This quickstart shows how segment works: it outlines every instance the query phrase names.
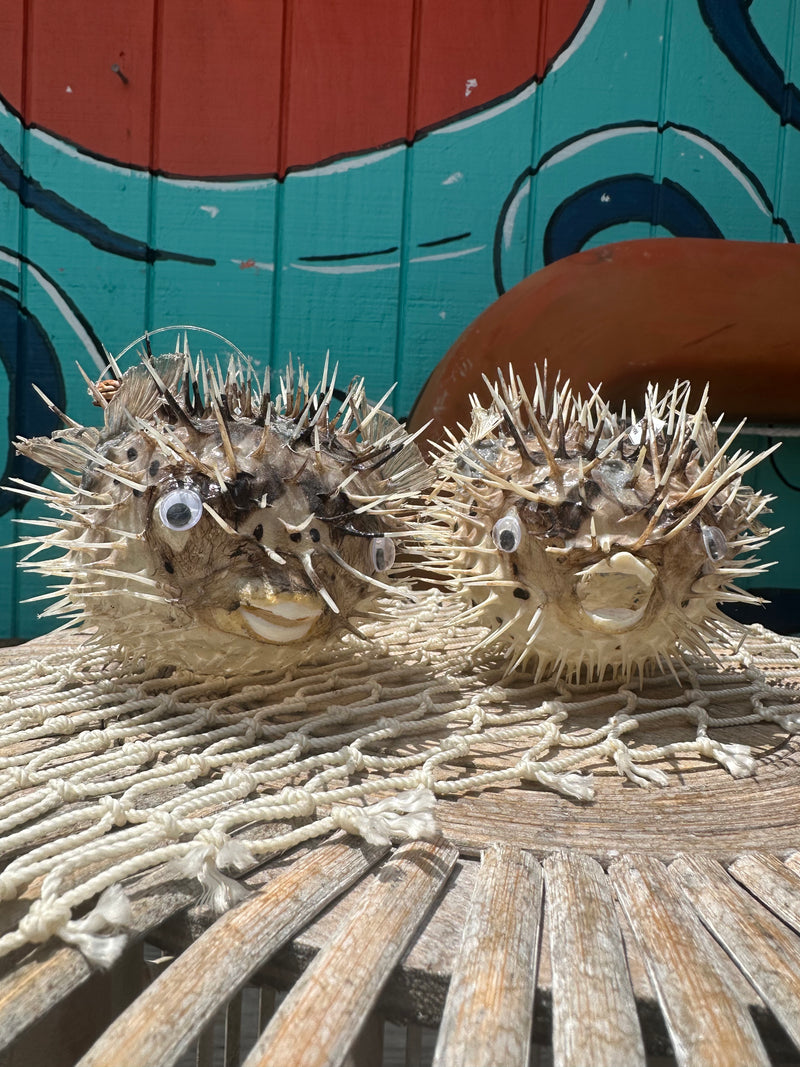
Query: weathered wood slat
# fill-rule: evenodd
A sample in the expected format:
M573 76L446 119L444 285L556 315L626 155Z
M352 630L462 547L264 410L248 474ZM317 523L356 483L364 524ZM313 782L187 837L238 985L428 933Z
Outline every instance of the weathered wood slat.
M672 1041L675 1057L680 1067L766 1067L769 1061L746 1006L723 976L716 961L713 941L661 863L652 857L635 855L624 857L610 866L609 875L638 941Z
M417 842L404 845L374 876L357 909L317 955L280 1007L243 1066L247 1067L333 1067L343 1062L391 971L448 878L458 854L450 845Z
M44 1012L63 999L89 979L96 972L78 949L56 942L51 942L37 950L0 980L0 1050L7 1047L18 1035L42 1016ZM171 881L166 888L163 869L159 869L140 881L137 887L137 896L131 900L132 919L129 932L135 937L158 925L197 898L200 889L196 879Z
M269 956L337 895L345 890L385 854L386 848L345 840L321 845L281 871L256 895L222 916L207 932L192 944L113 1024L80 1062L81 1067L128 1067L132 1064L158 1064L163 1067L174 1062L214 1015Z
M616 917L613 896L606 874L596 861L579 853L560 852L547 858L544 864L552 978L553 1059L555 1067L632 1067L645 1064L645 1053L620 929Z
M414 1019L424 1026L439 1028L454 961L460 945L465 916L469 908L480 866L476 860L459 858L435 906L424 920L381 993L380 1008L389 1017ZM283 984L292 976L298 977L313 958L331 939L361 905L361 897L370 888L368 877L356 885L306 927L286 946L277 953L258 980ZM180 946L195 935L181 916L169 923L169 944ZM258 881L263 875L259 871L248 884Z
M0 1050L6 1048L19 1034L38 1020L45 1009L59 1002L87 981L95 972L79 950L56 941L52 941L37 949L11 971L0 976ZM128 929L132 941L144 935L193 903L201 893L200 884L195 877L177 878L168 865L161 865L139 878L130 886L123 884L131 903L131 919ZM286 829L289 824L281 822L264 828L264 838Z
M768 853L748 853L739 857L729 868L729 873L782 919L800 934L800 874L790 869L775 856Z
M528 1064L531 1034L542 896L541 868L529 853L505 846L489 848L484 855L467 917L444 1009L434 1059L434 1067L524 1067Z
M706 856L682 856L671 865L670 871L691 900L703 921L736 962L758 991L794 1042L800 1047L800 938L735 882L716 861Z

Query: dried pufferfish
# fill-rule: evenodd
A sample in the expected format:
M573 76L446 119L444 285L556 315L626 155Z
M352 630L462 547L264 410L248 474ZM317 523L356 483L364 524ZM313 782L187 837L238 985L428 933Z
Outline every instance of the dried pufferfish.
M102 428L85 427L62 415L67 427L46 438L19 440L17 450L51 469L65 488L62 492L22 483L23 491L66 516L51 521L49 534L24 539L37 545L23 564L40 574L69 578L45 613L97 628L99 639L132 655L210 672L276 668L312 655L387 595L404 594L386 579L394 564L396 539L405 536L414 513L408 502L429 479L428 467L414 441L391 415L365 401L363 380L355 380L334 415L332 379L311 390L307 376L289 366L276 397L257 382L245 360L232 358L225 375L201 356L193 360L185 340L183 351L152 360L148 344L139 364L112 379L89 386L96 403L105 409ZM37 554L51 547L62 555L43 561Z
M689 412L689 383L678 383L659 399L656 387L648 389L644 418L613 414L595 391L585 403L564 384L550 391L538 369L532 401L510 367L507 383L500 373L485 409L473 395L471 428L442 448L429 516L440 523L438 541L424 547L452 589L466 601L462 619L491 627L479 645L506 651L508 673L521 665L535 667L536 676L588 680L614 675L629 678L654 666L664 670L686 650L709 654L709 639L723 637L730 622L717 605L724 601L760 602L733 582L765 570L752 558L735 558L764 544L771 533L758 519L772 499L741 484L741 476L768 454L726 453L743 423L722 447L706 411L707 389L696 411Z

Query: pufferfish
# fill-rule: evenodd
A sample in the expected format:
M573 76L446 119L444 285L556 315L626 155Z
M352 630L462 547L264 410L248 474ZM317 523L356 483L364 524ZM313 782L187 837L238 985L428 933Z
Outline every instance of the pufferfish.
M473 395L471 426L442 446L428 516L440 524L435 542L426 544L427 567L438 566L451 590L465 601L462 622L478 622L490 630L477 644L503 652L507 671L532 667L537 679L591 680L671 668L684 650L713 655L708 641L724 637L730 622L718 606L725 601L760 602L733 583L766 569L739 554L762 547L771 532L757 518L773 499L742 485L741 476L767 454L727 453L743 422L723 446L706 412L707 388L696 410L690 411L690 384L678 382L659 399L657 388L649 387L643 417L615 415L595 390L586 402L572 392L568 382L549 391L537 367L532 401L511 367L506 381L500 373L486 408Z
M363 380L355 379L334 414L334 382L325 370L321 384L312 390L306 374L290 365L275 396L256 380L246 360L232 357L225 376L201 355L195 359L187 350L153 359L148 340L140 362L122 374L112 360L114 378L89 385L96 404L104 409L101 428L83 426L58 412L67 425L49 438L19 439L17 450L49 468L64 488L60 491L22 483L22 490L60 513L45 536L25 538L37 546L24 564L39 573L68 579L44 614L67 617L72 623L96 629L98 640L122 649L124 654L212 673L279 668L311 655L350 628L383 597L405 594L391 580L397 546L417 514L410 502L429 478L428 467L413 439L391 415L366 401ZM58 557L40 560L42 549L57 549Z

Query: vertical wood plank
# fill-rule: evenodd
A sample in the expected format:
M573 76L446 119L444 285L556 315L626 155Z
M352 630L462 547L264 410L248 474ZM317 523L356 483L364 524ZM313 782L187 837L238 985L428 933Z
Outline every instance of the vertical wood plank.
M744 1063L766 1067L769 1061L747 1008L723 977L716 962L712 940L662 864L654 858L644 855L625 856L609 867L609 876L637 939L672 1042L676 1061L683 1067L736 1067Z
M525 275L580 249L614 240L650 236L650 218L641 218L641 205L631 201L629 189L612 184L625 175L638 175L649 181L656 171L658 152L656 129L666 57L664 28L668 0L654 0L646 5L631 4L595 6L591 30L578 46L561 57L543 85L543 103L531 163L534 174L528 183L522 183L507 206L503 223L509 248L503 253L505 290ZM524 260L519 250L517 234L526 221L528 249ZM637 133L633 118L649 124L652 129ZM534 352L532 358L541 358L547 354Z
M108 1030L81 1061L81 1067L121 1067L136 1063L172 1064L225 1002L268 957L321 909L368 870L387 849L365 845L356 846L348 839L316 848L272 878L261 891L221 917L168 968Z
M393 382L405 166L402 143L409 87L413 0L378 5L366 0L339 5L322 0L291 2L291 30L285 64L289 83L284 85L285 161L291 169L281 189L278 251L276 255L277 319L274 337L273 368L282 369L290 352L302 360L314 377L320 371L328 349L343 382L367 370L367 394L376 401ZM387 140L386 129L394 129L395 147L381 151Z
M542 898L541 869L530 853L507 847L493 847L484 852L480 872L465 923L462 942L454 967L434 1055L434 1067L525 1067L529 1059Z
M122 0L110 6L83 0L31 0L26 4L32 48L30 58L34 66L24 95L25 122L107 160L142 166L148 162L151 134L150 108L153 17L153 0Z
M670 867L670 872L691 900L702 920L733 958L776 1016L796 1045L800 1045L800 938L735 883L718 862L707 856L680 856Z
M402 846L373 877L358 906L312 962L276 1012L275 1016L246 1060L243 1067L273 1067L299 1063L306 1067L334 1067L344 1060L397 961L443 887L457 859L457 851L448 845L416 842Z
M145 307L150 179L148 171L127 166L132 158L146 159L151 134L152 36L154 0L113 5L102 19L84 0L42 0L29 4L24 96L27 120L39 123L53 135L32 127L25 130L22 158L27 185L18 246L28 263L22 274L21 299L30 336L21 349L18 370L23 387L18 402L28 408L42 406L29 385L35 380L46 393L63 386L66 408L75 419L98 421L76 362L92 377L98 376L103 360L102 343L115 352L142 331ZM20 604L17 613L17 634L27 638L52 627L52 621L38 621L41 604ZM47 589L42 577L22 572L17 579L16 595L20 602ZM107 156L104 160L73 148L73 140ZM25 518L33 518L44 510L34 502L25 505ZM114 72L114 65L124 69L126 83Z
M239 1067L241 1052L241 1038L243 998L241 989L231 1000L226 1007L224 1021L224 1051L223 1055L224 1067Z
M153 246L196 258L194 262L160 257L148 267L148 327L156 328L173 323L197 324L222 334L253 358L261 371L269 364L271 332L278 155L283 9L283 0L243 0L222 14L218 6L182 0L160 2L156 24L153 165L154 172L151 229ZM212 355L219 345L206 335L189 336L190 345ZM174 349L174 336L159 339L164 351ZM176 61L175 41L181 41L182 58Z
M222 10L216 4L185 0L172 0L160 3L158 34L158 117L152 167L162 174L201 178L261 177L278 173L279 102L280 95L283 0L239 0Z
M258 1016L258 1031L259 1033L264 1029L275 1012L276 994L274 989L262 985L259 989Z
M133 158L141 165L149 162L152 133L153 26L155 0L125 1L99 19L93 5L80 0L40 0L31 4L26 96L28 116L54 132L51 138L31 129L26 133L25 171L44 193L36 200L40 210L27 210L26 256L53 279L68 286L69 299L98 330L108 348L117 352L142 329L149 226L149 173L126 166ZM74 401L81 400L74 417L93 412L84 383L75 370L72 356L78 345L72 325L65 318L58 329L51 296L33 281L28 292L30 310L42 321L59 356L68 387L74 382ZM101 151L103 161L71 148L72 142ZM80 49L65 47L65 34L82 44ZM56 215L52 196L62 201ZM116 63L128 83L113 70Z
M14 189L0 182L0 244L4 249L0 254L0 341L5 355L0 368L0 456L4 466L12 461L11 435L19 431L21 403L28 403L21 378L24 373L24 345L20 336L19 302L23 283L19 260L15 254L20 242L21 213L19 196ZM0 62L3 72L3 92L10 105L21 111L24 105L26 54L30 20L29 5L23 0L0 5ZM0 638L15 637L17 632L18 577L14 555L6 551L0 561ZM0 148L4 154L4 168L12 173L22 164L24 139L21 122L15 112L0 107ZM12 544L19 534L11 518L21 516L22 500L5 489L0 489L0 498L5 512L0 519L0 536L3 544Z
M668 118L680 116L679 123L689 134L667 129L663 137L662 177L669 180L679 197L690 197L699 204L724 238L760 241L785 240L784 235L773 223L771 207L758 201L774 188L773 175L780 166L781 118L751 87L717 42L718 34L703 18L701 4L671 3L669 32L670 75L666 90L664 115ZM768 52L772 41L787 42L787 0L774 0L754 22L765 38L752 46ZM720 18L734 37L747 38L748 15L729 13ZM695 229L690 233L664 220L668 232L678 236L703 236ZM782 46L776 55L759 60L782 68L786 60ZM752 182L753 164L758 157L761 181Z
M605 872L597 862L577 852L562 852L548 857L544 864L552 978L553 1061L556 1067L578 1067L590 1063L595 1067L622 1067L645 1064L644 1050L622 937L616 917L612 892Z
M512 93L506 82L504 94L512 98L496 111L489 106L462 121L444 122L445 115L471 111L475 100L486 105L487 85L498 85L493 64L510 52L521 83L533 79L541 46L539 33L541 2L498 5L491 0L447 1L435 4L422 4L416 46L416 93L408 127L418 131L440 121L429 134L416 140L408 160L405 237L401 269L403 298L398 334L396 410L406 415L433 367L472 319L497 296L493 272L495 232L504 202L516 178L529 165L534 111L533 92Z
M800 164L800 133L796 124L782 123L779 135L778 154L776 162L774 197L775 217L789 220L797 241L797 224L800 219L800 186L796 178ZM800 84L800 6L796 0L782 0L781 5L775 5L778 9L772 16L778 24L772 39L778 43L773 55L776 62L784 72L783 80L787 87L787 95ZM773 240L781 240L781 235L776 228L773 232ZM780 559L783 567L785 559L779 554L774 557ZM783 14L783 27L777 22ZM795 586L798 580L794 579L790 585Z
M543 0L524 3L514 2L499 5L488 0L440 0L435 5L423 4L420 47L419 90L417 95L414 130L425 130L443 123L449 118L476 111L528 84L543 72L546 43L541 20ZM565 36L576 20L576 14L583 0L559 0L566 13L561 32Z
M197 1040L195 1054L195 1063L196 1067L214 1067L215 1029L215 1020L212 1020L208 1026L201 1032Z
M288 105L287 165L295 169L360 152L397 140L405 129L411 32L411 0L400 0L391 4L376 4L370 0L351 0L345 5L333 5L324 0L293 0L292 58Z
M403 1067L421 1067L422 1063L422 1029L418 1024L408 1023L405 1029L405 1050Z
M368 1016L355 1040L351 1049L344 1062L343 1067L377 1067L383 1063L384 1047L384 1020L378 1011L372 1011Z

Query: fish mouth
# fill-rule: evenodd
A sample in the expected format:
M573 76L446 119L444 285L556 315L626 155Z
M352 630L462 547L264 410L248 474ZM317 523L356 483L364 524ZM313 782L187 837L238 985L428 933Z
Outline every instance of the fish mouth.
M576 590L584 616L593 628L602 632L615 634L631 630L642 621L649 605L656 581L656 569L650 562L640 559L627 552L619 552L580 572Z
M251 604L237 608L239 617L247 629L259 640L275 644L285 644L299 640L307 636L322 613L322 609L293 600L271 601L268 606Z

